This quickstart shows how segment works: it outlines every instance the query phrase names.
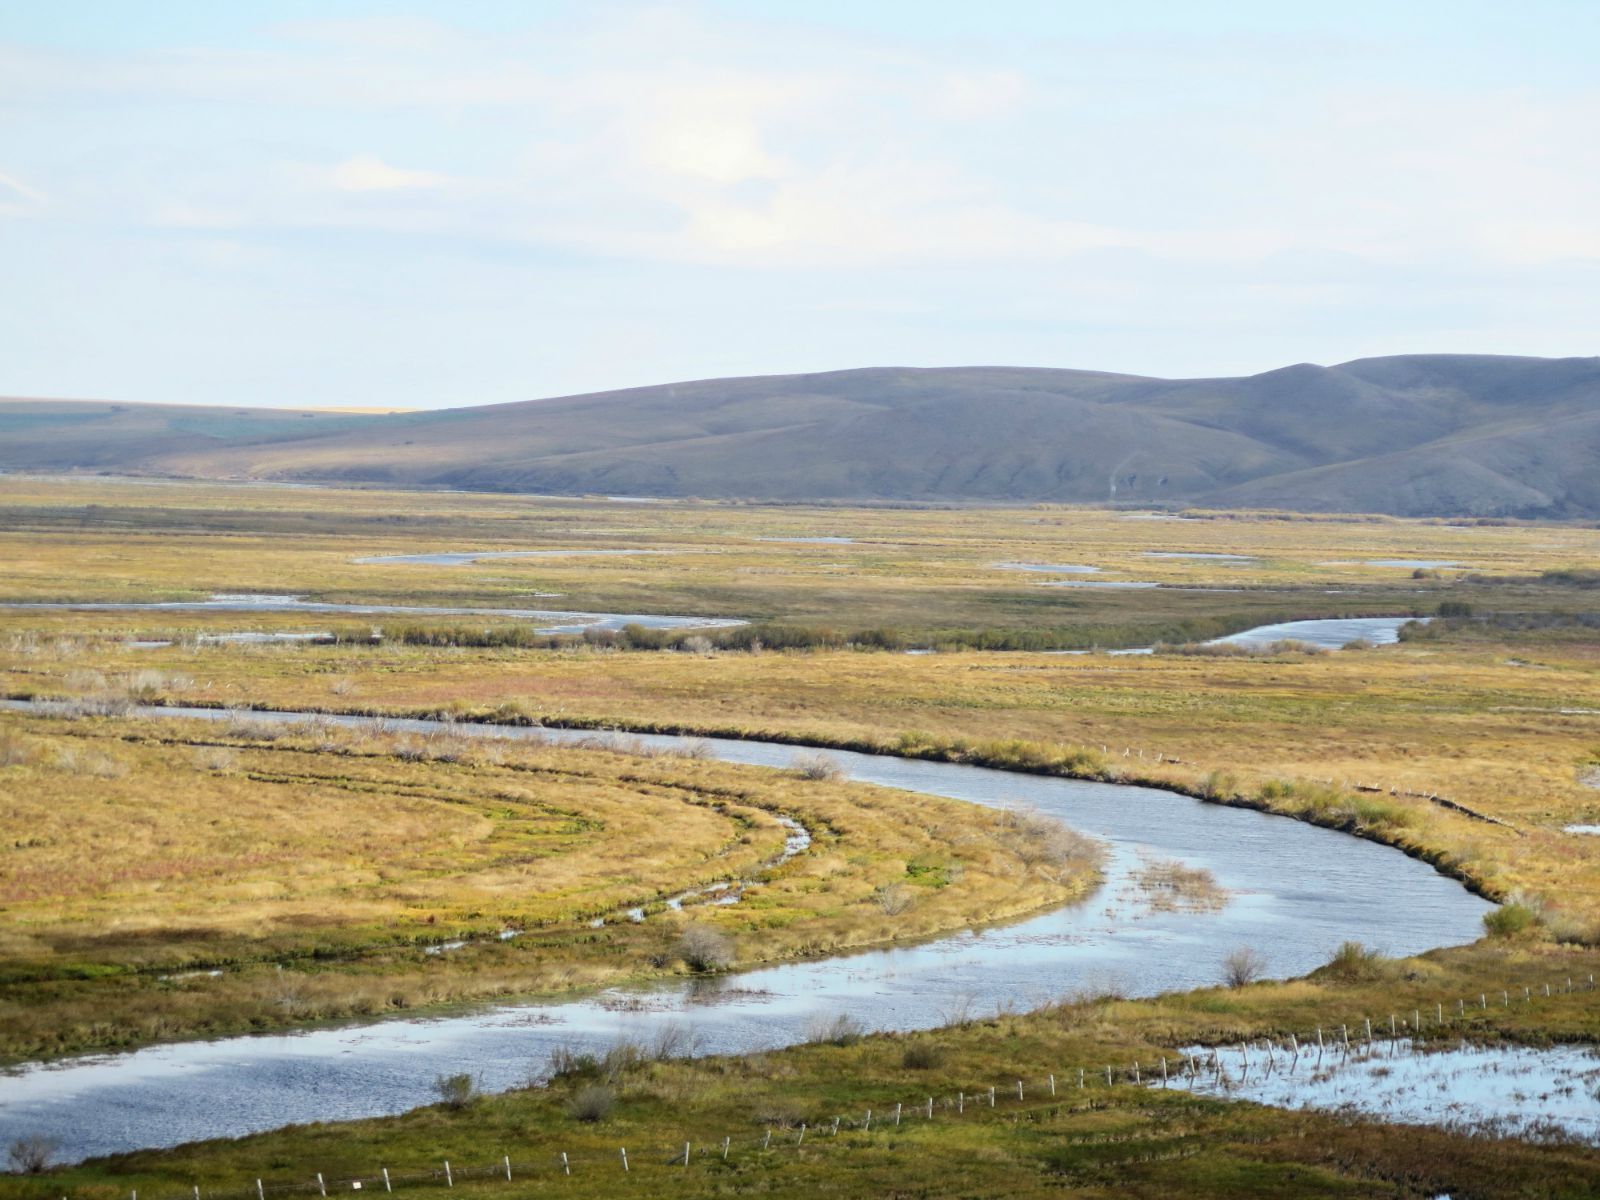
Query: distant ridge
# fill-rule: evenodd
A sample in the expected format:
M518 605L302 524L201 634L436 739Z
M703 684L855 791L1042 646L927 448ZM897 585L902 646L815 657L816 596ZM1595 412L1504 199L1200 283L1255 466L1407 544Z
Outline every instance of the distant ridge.
M861 369L811 374L706 380L491 406L385 414L23 400L0 401L0 469L138 472L188 476L444 486L501 491L808 500L944 500L1172 504L1398 514L1589 518L1600 516L1600 359L1407 354L1327 366L1300 364L1247 377L1173 380L1067 369L994 367Z

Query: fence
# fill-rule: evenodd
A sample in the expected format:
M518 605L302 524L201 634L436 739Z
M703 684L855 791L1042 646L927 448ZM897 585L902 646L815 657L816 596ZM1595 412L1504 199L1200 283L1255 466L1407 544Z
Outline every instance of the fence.
M188 1192L148 1196L145 1200L266 1200L270 1196L317 1196L455 1186L465 1182L551 1180L602 1171L617 1175L715 1165L809 1147L858 1146L873 1134L941 1120L960 1119L1042 1105L1056 1114L1097 1107L1092 1095L1120 1086L1167 1087L1193 1083L1207 1073L1223 1077L1222 1057L1214 1052L1193 1055L1176 1052L1150 1060L1065 1067L1041 1074L1020 1072L1000 1082L894 1100L816 1124L768 1128L761 1133L629 1147L619 1143L613 1152L552 1151L515 1161L508 1154L489 1164L459 1164L440 1158L436 1167L394 1173L382 1166L360 1176L326 1177L319 1172L301 1180L220 1187L192 1186ZM1475 1018L1560 995L1596 992L1595 976L1497 988L1399 1012L1335 1023L1272 1038L1252 1038L1231 1046L1247 1074L1253 1052L1262 1071L1276 1070L1278 1057L1295 1062L1314 1053L1318 1068L1325 1057L1350 1058L1386 1039L1417 1039L1465 1029ZM1137 1162L1180 1158L1193 1151L1176 1150L1144 1156ZM1084 1145L1138 1138L1125 1137L1079 1139Z

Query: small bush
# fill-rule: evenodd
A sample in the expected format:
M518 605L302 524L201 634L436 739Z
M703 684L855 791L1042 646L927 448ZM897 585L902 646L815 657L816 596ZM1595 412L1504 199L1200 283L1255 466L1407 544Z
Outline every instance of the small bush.
M46 1170L58 1146L58 1142L54 1138L38 1135L32 1135L19 1138L11 1143L8 1152L9 1161L14 1171L20 1174L40 1174Z
M1223 978L1228 987L1237 988L1245 986L1259 979L1265 973L1266 963L1262 956L1252 948L1244 947L1232 952L1224 958L1222 966Z
M1324 973L1343 982L1351 983L1376 981L1386 975L1390 960L1380 952L1366 947L1358 941L1348 940L1340 945L1324 968Z
M820 1016L810 1021L805 1032L805 1041L812 1044L825 1044L843 1047L855 1045L865 1037L867 1031L860 1021L849 1015L841 1013L831 1018Z
M694 972L709 972L727 969L733 964L735 956L732 942L725 934L711 927L702 925L689 925L682 933L677 943L676 952Z
M1486 931L1491 937L1506 938L1517 936L1540 922L1540 915L1533 906L1523 902L1513 900L1485 914L1482 919Z
M589 1084L579 1089L567 1103L567 1110L575 1120L586 1123L598 1123L608 1119L615 1105L617 1095L612 1088L599 1084Z
M916 1070L926 1070L937 1069L944 1066L947 1056L943 1047L931 1041L916 1041L905 1047L902 1057L902 1066L907 1069Z
M476 1084L472 1075L467 1073L436 1076L433 1087L438 1100L450 1110L459 1110L465 1108L476 1095Z
M791 769L803 779L814 781L834 781L843 778L845 772L838 762L829 755L819 752L809 752L796 755L791 761Z
M914 899L910 889L899 883L890 883L878 888L873 895L874 902L885 915L898 916L913 907Z
M231 748L220 746L199 747L195 753L195 764L198 769L220 773L230 773L237 767L237 755Z

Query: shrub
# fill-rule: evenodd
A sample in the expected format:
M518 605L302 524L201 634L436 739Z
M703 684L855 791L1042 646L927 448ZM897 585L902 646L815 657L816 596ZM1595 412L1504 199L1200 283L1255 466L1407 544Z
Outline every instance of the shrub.
M1007 809L1001 818L1008 832L1006 839L1009 848L1028 866L1045 869L1059 878L1094 868L1101 858L1101 847L1095 841L1078 833L1056 819L1030 809Z
M883 913L889 916L899 916L913 906L914 899L909 889L900 883L891 883L879 887L873 895L873 899Z
M795 755L791 762L791 769L803 779L815 781L830 781L842 779L845 773L838 762L831 756L821 752L808 752Z
M720 931L708 926L695 924L685 928L677 943L676 952L694 972L707 972L726 969L734 963L734 952L731 940Z
M1486 931L1491 937L1508 938L1522 933L1539 923L1540 917L1534 906L1514 899L1484 914L1482 919Z
M19 1138L10 1144L8 1154L10 1163L14 1171L20 1174L40 1174L48 1167L58 1145L55 1139L39 1135L31 1135Z
M237 755L232 749L222 746L199 747L195 753L195 764L199 769L221 773L230 773L237 767Z
M1384 977L1389 961L1381 952L1366 947L1358 941L1348 940L1340 945L1324 968L1325 973L1343 982L1369 982Z
M579 1089L567 1103L567 1110L575 1120L586 1123L598 1123L609 1117L615 1105L616 1094L613 1089L601 1084L589 1084Z
M433 1083L434 1091L440 1102L452 1110L460 1110L468 1105L476 1093L476 1085L473 1076L467 1072L449 1075L438 1075Z
M902 1058L902 1064L906 1069L919 1070L936 1069L943 1066L947 1056L943 1047L931 1041L916 1041L905 1047Z
M1238 782L1234 775L1225 771L1212 771L1202 781L1200 789L1206 799L1214 801L1226 799L1236 794L1238 790Z
M843 1047L856 1044L866 1036L866 1030L862 1023L850 1015L841 1013L831 1018L819 1016L809 1023L805 1032L805 1040L812 1044L825 1044Z
M1230 987L1235 988L1243 987L1259 979L1265 973L1266 963L1262 956L1252 948L1244 947L1232 952L1223 959L1222 969L1224 982Z

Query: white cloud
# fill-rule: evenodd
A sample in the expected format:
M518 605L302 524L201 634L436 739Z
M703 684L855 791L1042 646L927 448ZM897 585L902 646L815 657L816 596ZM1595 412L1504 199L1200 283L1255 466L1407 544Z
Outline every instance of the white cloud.
M48 197L36 189L29 186L13 176L0 173L0 216L19 216L36 214L48 203Z
M399 168L388 164L373 154L359 154L335 166L330 173L331 182L336 189L346 192L385 192L435 188L451 182L446 176L434 172Z

